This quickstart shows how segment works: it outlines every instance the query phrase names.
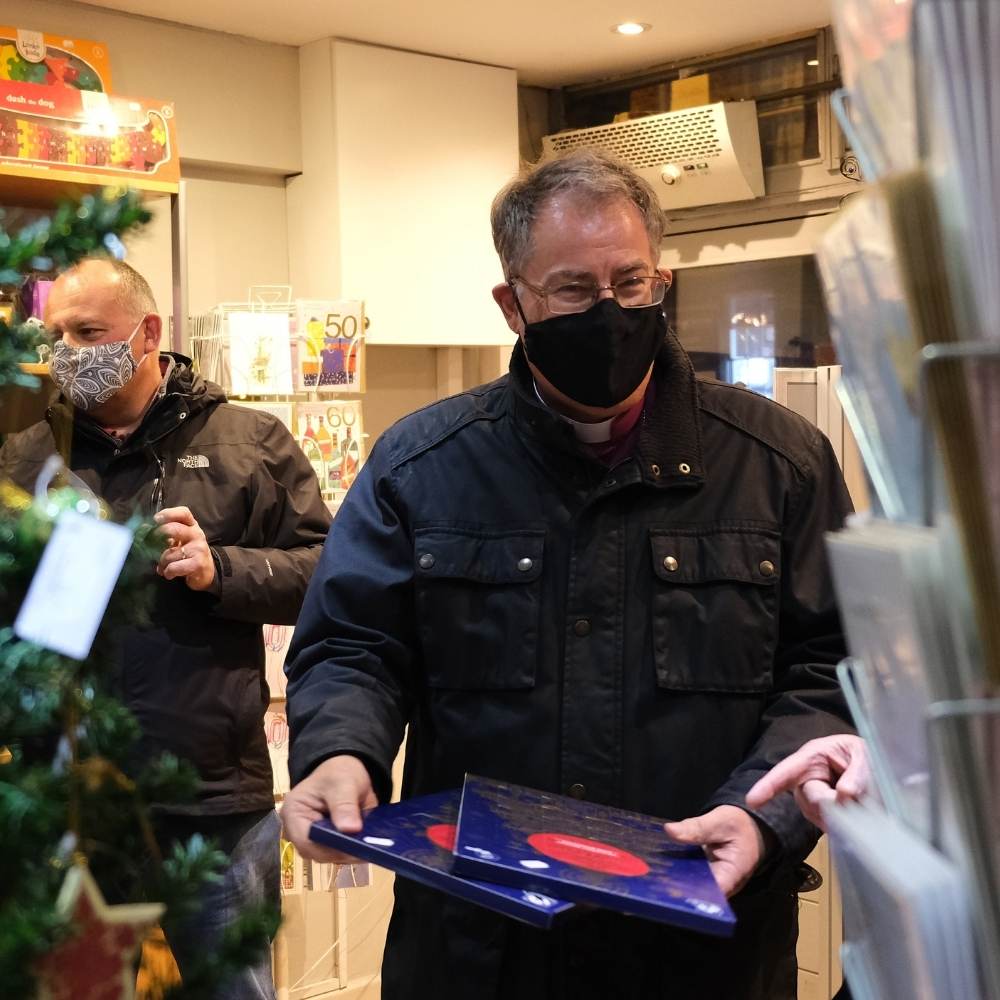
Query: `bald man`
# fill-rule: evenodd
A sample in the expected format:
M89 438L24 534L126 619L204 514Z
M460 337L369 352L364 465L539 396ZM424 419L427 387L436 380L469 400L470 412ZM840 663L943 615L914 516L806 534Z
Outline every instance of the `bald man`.
M197 833L214 839L230 860L222 882L207 889L200 910L189 921L164 928L183 975L200 954L209 954L237 912L253 901L279 902L279 824L274 810L271 769L262 724L268 702L261 624L294 624L330 522L312 469L288 431L270 414L229 405L221 388L197 376L186 357L159 351L162 323L147 281L125 262L91 258L57 278L48 301L46 325L56 337L50 373L61 393L44 420L9 439L0 451L0 475L31 491L46 459L55 452L123 521L137 511L156 520L168 541L154 571L151 622L120 637L123 696L141 728L138 762L168 750L198 770L198 798L184 807L154 807L158 836L164 849ZM275 998L268 953L218 995L227 999Z

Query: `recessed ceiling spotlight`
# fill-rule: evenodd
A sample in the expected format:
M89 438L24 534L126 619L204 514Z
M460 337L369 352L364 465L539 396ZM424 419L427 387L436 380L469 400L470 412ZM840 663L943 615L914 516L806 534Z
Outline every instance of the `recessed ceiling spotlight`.
M820 63L819 64L819 59L813 58L815 59L810 59L806 61L806 65L812 67L818 67Z
M638 35L651 30L652 25L646 23L634 22L629 21L620 23L613 26L611 30L620 34L627 35Z

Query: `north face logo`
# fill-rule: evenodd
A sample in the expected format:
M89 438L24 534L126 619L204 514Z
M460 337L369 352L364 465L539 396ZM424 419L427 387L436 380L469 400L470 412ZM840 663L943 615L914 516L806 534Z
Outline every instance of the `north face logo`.
M209 460L205 455L196 454L194 455L185 455L178 458L178 463L188 469L203 468L208 468L210 464Z

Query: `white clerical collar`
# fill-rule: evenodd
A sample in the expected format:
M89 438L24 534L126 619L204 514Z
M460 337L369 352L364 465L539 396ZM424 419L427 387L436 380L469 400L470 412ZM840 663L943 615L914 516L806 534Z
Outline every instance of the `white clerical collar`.
M576 438L586 444L599 444L609 441L611 437L611 427L615 417L595 423L577 421L558 412L549 405L542 396L533 378L533 384L537 398L542 405L557 417L572 426Z

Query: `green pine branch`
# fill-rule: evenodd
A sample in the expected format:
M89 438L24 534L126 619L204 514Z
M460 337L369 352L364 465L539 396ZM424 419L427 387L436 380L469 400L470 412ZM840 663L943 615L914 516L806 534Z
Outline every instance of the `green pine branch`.
M114 242L132 229L142 226L151 219L151 212L142 205L140 194L134 191L116 192L111 188L99 194L88 194L61 202L51 217L44 217L24 227L14 235L10 235L3 226L0 215L0 284L18 284L29 271L62 271L87 256L107 251Z
M28 272L59 273L85 257L108 252L120 245L120 237L148 223L152 214L143 206L139 193L130 190L122 192L109 188L98 194L88 194L61 202L51 217L44 217L11 234L4 223L5 213L0 208L0 285L20 285ZM39 380L24 373L18 365L38 361L37 346L45 341L44 332L32 324L9 324L0 320L0 387L11 384L37 388L40 384Z
M37 377L25 373L19 365L38 362L37 346L48 341L39 325L31 323L9 325L0 318L0 386L6 384L19 385L34 389L39 387L41 383Z
M191 800L197 779L191 766L166 753L146 762L134 759L139 730L134 718L115 696L115 634L148 619L150 568L165 544L155 527L136 519L129 523L134 540L88 658L77 662L18 638L11 627L59 514L78 509L84 499L75 489L61 488L35 500L14 494L14 506L0 504L0 751L0 845L0 980L12 996L34 996L33 967L71 928L56 917L54 904L74 852L81 851L109 903L155 900L165 903L164 925L191 914L205 885L218 880L227 858L210 842L195 836L161 860L151 845L147 802L183 804ZM242 967L257 961L280 917L264 906L242 914L223 943L189 971L184 985L170 993L171 1000L207 1000ZM70 837L70 814L78 816L79 841ZM68 745L75 742L75 766Z

